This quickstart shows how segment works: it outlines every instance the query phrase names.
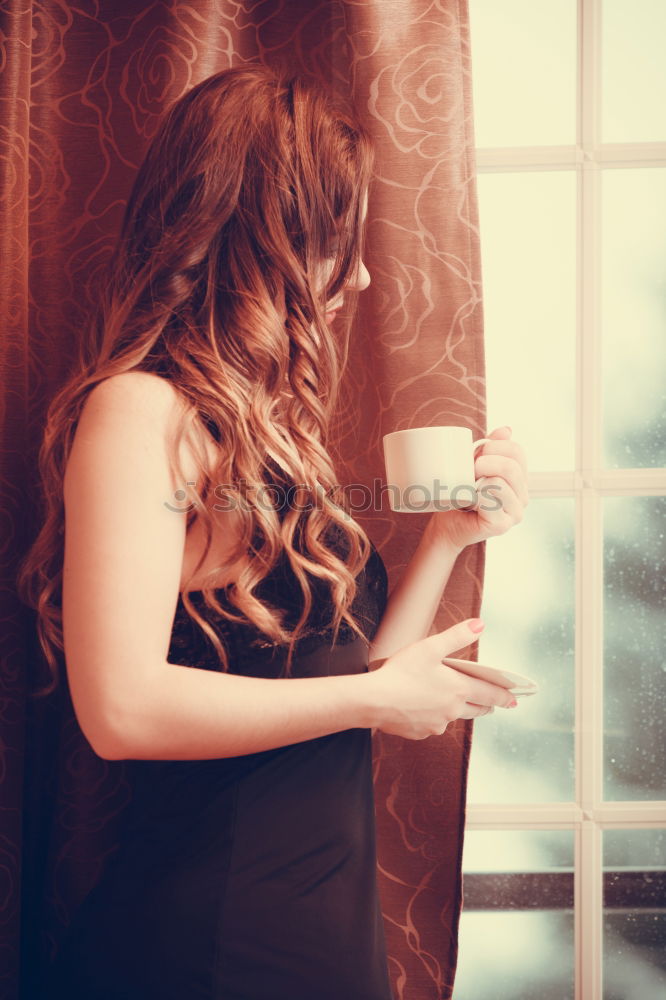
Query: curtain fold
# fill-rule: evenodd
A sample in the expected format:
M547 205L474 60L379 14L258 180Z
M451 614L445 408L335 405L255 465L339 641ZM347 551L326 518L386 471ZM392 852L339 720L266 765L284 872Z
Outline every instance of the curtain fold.
M352 457L353 483L383 480L382 434L408 427L451 423L471 427L474 437L485 435L485 363L472 106L468 3L396 2L345 5L345 45L334 48L335 76L347 77L364 107L378 150L370 205L366 262L373 281L361 298L348 370L352 386L347 420L354 429L343 441L342 452ZM445 1000L453 995L462 894L461 870L467 774L473 723L459 720L441 736L412 742L381 733L374 734L374 756L379 888L382 902L392 983L398 1000ZM468 616L477 616L481 605L485 544L464 549L456 562L432 631L439 631ZM383 509L361 519L386 558L393 582L409 559L428 515L393 515L385 499Z
M130 795L122 761L104 761L92 752L78 726L65 685L43 704L28 700L26 691L44 678L33 616L13 593L17 564L37 526L36 463L46 406L78 355L78 335L94 297L97 275L112 246L132 180L164 106L209 73L258 57L269 63L284 61L353 97L377 143L376 171L370 197L366 262L373 282L360 298L342 394L347 403L335 445L343 459L345 482L383 481L382 434L403 427L447 423L469 426L475 438L485 434L485 380L480 260L474 151L467 0L387 0L228 4L218 0L193 0L187 5L104 0L93 5L1 0L3 71L0 77L2 336L0 340L0 422L4 535L0 605L2 621L2 804L0 830L4 884L0 988L7 999L35 997L41 966L54 948L74 909L102 873ZM458 721L442 736L413 742L377 733L373 743L379 885L395 1000L444 1000L452 996L462 895L461 860L472 722ZM382 551L393 586L417 542L427 515L393 515L385 498L381 510L359 509L357 516ZM460 554L432 631L479 613L486 548L478 544Z

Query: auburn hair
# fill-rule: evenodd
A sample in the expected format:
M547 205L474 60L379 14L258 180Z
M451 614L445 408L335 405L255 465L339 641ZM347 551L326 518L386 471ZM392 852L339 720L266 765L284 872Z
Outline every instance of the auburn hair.
M48 695L58 685L58 650L64 651L62 624L62 571L64 552L64 471L83 404L94 385L114 375L131 371L151 372L172 383L179 404L176 432L169 441L169 457L174 481L185 483L178 456L182 439L190 440L198 468L197 501L187 514L187 526L200 517L205 529L205 551L180 595L186 610L213 643L224 671L230 666L221 637L199 613L185 591L210 550L213 520L207 506L217 483L227 484L227 502L239 505L241 530L232 558L241 569L227 596L238 615L218 603L212 570L201 590L206 604L231 621L248 621L278 644L289 644L287 669L290 673L295 643L304 632L313 601L307 573L330 584L336 639L342 619L368 643L351 610L358 576L372 551L365 531L351 516L329 452L328 435L347 354L353 308L335 337L325 320L325 305L359 268L365 235L362 212L373 169L374 147L350 100L335 95L315 80L254 61L217 72L195 85L165 110L134 180L119 235L100 282L98 298L75 370L50 402L39 457L43 512L42 527L23 561L17 579L20 599L36 610L39 641L49 666L50 682L34 695ZM258 599L253 592L284 552L303 592L303 611L293 631L285 627L283 611ZM283 517L239 484L256 484L260 496L273 486L276 461L286 487L306 487L310 509L288 508ZM217 468L207 468L201 425L217 427L221 444ZM319 269L326 258L333 261L325 289L317 288ZM344 559L328 541L330 527L346 541Z

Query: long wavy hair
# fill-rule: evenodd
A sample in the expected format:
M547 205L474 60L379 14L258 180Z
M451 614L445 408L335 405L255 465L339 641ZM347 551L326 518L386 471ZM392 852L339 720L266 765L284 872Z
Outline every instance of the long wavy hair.
M214 523L207 504L216 483L228 484L225 501L238 507L241 527L235 550L229 556L241 569L226 593L236 613L217 601L214 578L224 567L209 572L201 589L206 604L230 621L250 622L277 644L289 644L287 673L297 639L304 634L313 601L308 574L328 583L333 605L335 642L342 619L368 643L351 610L359 575L372 551L366 533L351 516L329 452L328 435L348 350L352 311L334 336L325 319L325 305L358 270L365 237L362 212L373 169L374 147L351 102L335 96L314 80L253 61L215 73L191 88L165 111L136 176L116 244L100 283L98 302L74 372L50 403L39 458L44 516L40 531L23 561L17 579L20 599L36 610L39 641L49 666L49 683L34 695L46 695L58 685L58 651L64 652L62 625L62 570L64 551L63 477L78 419L89 391L102 380L129 371L149 372L169 381L177 394L179 423L168 447L174 481L185 483L179 461L180 441L190 440L198 469L196 502L187 514L187 528L199 517L204 526L205 550L180 594L186 611L213 643L224 671L229 665L223 641L190 600L186 590L209 553ZM294 629L287 628L283 611L252 593L285 553L303 593L303 611ZM311 503L288 508L283 517L239 484L256 484L260 497L276 485L275 467L285 489L305 488ZM202 424L220 432L217 467L207 464ZM322 262L333 260L325 289L317 286ZM343 560L336 543L329 545L331 527L346 542Z

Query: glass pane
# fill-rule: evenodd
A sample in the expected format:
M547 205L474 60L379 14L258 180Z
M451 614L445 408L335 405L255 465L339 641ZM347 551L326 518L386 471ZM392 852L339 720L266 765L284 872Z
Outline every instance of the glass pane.
M576 275L576 183L573 171L539 171L478 174L478 184L484 308L488 429L509 423L515 438L525 447L530 470L569 470L574 468Z
M531 499L520 525L504 535L493 538L486 551L485 579L480 615L487 624L479 642L478 662L521 672L539 682L540 690L534 695L518 697L519 705L511 710L496 709L494 713L475 720L468 780L468 801L479 803L510 803L572 801L574 796L573 725L574 641L574 502L572 498Z
M663 112L666 101L666 61L663 56L666 43L666 4L661 0L603 0L601 24L602 30L602 142L617 142L666 141L666 117Z
M456 1000L535 1000L574 1000L573 831L469 830L465 834L463 854L463 888L464 902L459 931L459 951L454 993ZM524 877L530 877L529 892L525 892Z
M666 168L606 169L602 175L603 220L602 273L602 361L604 404L604 466L612 468L666 467Z
M576 0L501 0L469 0L475 142L478 147L575 144L576 33Z
M573 830L465 830L462 865L464 873L509 873L513 872L540 873L557 870L573 871L574 859Z
M666 994L666 900L660 875L666 871L666 831L657 829L603 830L604 871L603 977L603 1000L662 1000Z
M666 725L666 696L664 650L666 642L666 598L665 567L666 497L603 497L604 554L604 797L609 800L645 800L666 798Z

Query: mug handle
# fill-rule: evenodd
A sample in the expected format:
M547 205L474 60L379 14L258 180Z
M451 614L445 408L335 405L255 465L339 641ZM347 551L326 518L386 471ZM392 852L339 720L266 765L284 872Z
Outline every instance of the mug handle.
M486 438L482 438L473 442L473 452L475 452L477 447L486 443L491 443L492 439Z
M476 449L486 443L490 443L492 439L486 438L482 438L473 442L473 450L474 458L476 458ZM468 513L473 513L475 508L466 509ZM465 508L462 509L465 510Z

